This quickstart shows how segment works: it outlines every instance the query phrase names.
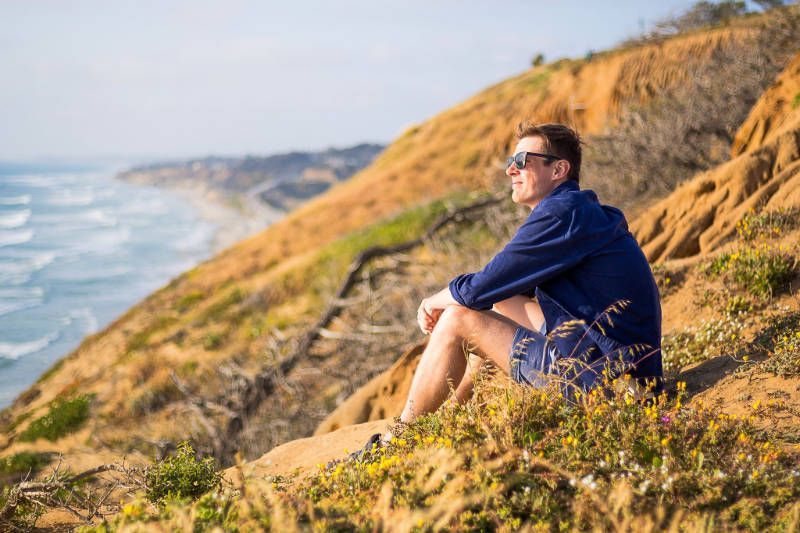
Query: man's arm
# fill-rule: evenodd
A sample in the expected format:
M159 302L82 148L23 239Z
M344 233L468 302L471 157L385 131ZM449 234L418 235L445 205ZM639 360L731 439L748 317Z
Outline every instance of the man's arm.
M430 334L444 309L450 305L458 305L458 303L452 296L449 287L447 287L427 298L423 299L418 310L418 323L423 333Z

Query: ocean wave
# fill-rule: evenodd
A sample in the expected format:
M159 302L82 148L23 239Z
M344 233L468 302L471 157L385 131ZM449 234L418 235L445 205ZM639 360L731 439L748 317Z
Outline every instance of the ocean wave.
M31 195L27 194L23 195L10 197L0 197L0 205L28 205L31 200Z
M45 348L58 338L58 332L54 332L44 337L32 341L15 343L9 342L0 342L0 358L16 360L23 356L35 353Z
M69 325L73 323L73 321L77 319L82 321L84 325L84 335L89 335L98 331L99 325L97 318L90 308L86 307L71 311L61 322L65 325Z
M26 230L10 231L0 231L0 247L21 244L25 243L31 240L34 234L33 229L24 229Z
M50 252L31 255L19 256L18 260L0 261L0 284L7 285L20 285L28 281L33 273L40 270L54 261L57 256L57 254Z
M116 252L131 239L131 229L127 227L121 227L113 230L107 230L100 232L95 232L84 236L83 240L71 247L71 252L78 255L87 253L107 255Z
M42 300L25 300L8 302L4 302L0 301L0 316L8 315L8 314L38 306L41 304Z
M25 225L31 216L31 212L28 208L24 210L4 213L0 213L0 228L16 228Z
M91 189L87 189L79 191L68 189L62 189L57 192L52 193L46 201L47 204L55 206L83 206L90 205L94 200L94 195Z
M0 287L0 298L13 299L19 299L42 298L44 295L44 289L41 287L37 287Z
M56 178L52 176L47 176L35 174L31 174L25 175L4 176L3 178L4 182L16 185L20 185L34 187L50 187L56 183Z
M36 214L33 218L33 222L52 224L56 226L54 229L65 231L67 230L72 231L79 229L87 229L93 227L113 227L118 225L118 219L103 209L93 209L85 211L77 212L72 212L65 214Z

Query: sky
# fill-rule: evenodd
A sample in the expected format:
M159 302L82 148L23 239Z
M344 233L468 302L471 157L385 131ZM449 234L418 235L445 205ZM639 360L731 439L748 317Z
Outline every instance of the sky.
M654 22L687 9L693 0L500 1L434 0L382 1L247 1L0 0L0 160L17 161L56 158L122 157L149 160L217 155L271 154L285 151L343 147L362 142L389 142L409 126L424 121L489 86L529 68L531 57L542 52L548 61L564 57L582 57L590 50L602 50L652 27Z

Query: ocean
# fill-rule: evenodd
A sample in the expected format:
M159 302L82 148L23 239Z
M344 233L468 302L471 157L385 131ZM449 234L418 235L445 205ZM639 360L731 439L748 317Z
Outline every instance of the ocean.
M0 409L8 405L54 363L75 348L85 336L100 330L130 307L177 275L210 256L217 227L183 197L163 189L134 185L112 179L118 168L42 167L19 165L0 166Z

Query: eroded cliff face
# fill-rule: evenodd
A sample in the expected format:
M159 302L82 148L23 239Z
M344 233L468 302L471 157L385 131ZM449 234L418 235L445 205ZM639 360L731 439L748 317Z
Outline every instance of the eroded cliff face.
M800 56L797 56L757 103L736 136L732 160L683 184L672 194L642 213L632 225L632 229L650 261L683 258L711 251L735 233L737 222L749 211L758 208L774 209L800 205L800 106L792 104L800 92Z
M459 190L483 190L498 173L492 166L507 150L512 140L511 126L523 119L572 122L586 134L612 127L617 113L625 102L646 102L663 90L681 83L688 71L730 44L753 37L753 28L744 25L673 38L660 44L598 54L588 61L566 61L538 67L488 89L461 104L404 133L367 169L291 214L286 219L177 278L125 314L105 330L90 337L3 413L8 428L2 444L4 456L26 449L59 451L68 457L81 453L152 455L162 442L188 439L214 441L217 428L230 422L230 414L251 391L248 379L272 367L278 375L261 411L248 413L250 417L272 423L253 437L253 452L310 432L335 406L347 379L363 383L379 368L386 368L411 335L402 331L382 344L381 356L346 344L347 336L330 352L309 356L283 376L279 370L285 349L324 309L352 259L365 245L393 243L419 234L445 207L413 208L396 222L374 223L428 199L444 197ZM52 442L21 443L16 437L47 411L53 400L81 394L93 394L90 417L83 429ZM444 260L459 268L482 260L478 252L458 263L442 249L418 252L414 259L429 270L408 278L423 287L442 282L430 272ZM764 171L788 170L795 155L787 139L747 163ZM691 249L690 239L672 242L650 226L635 227L647 250L658 250L661 257L676 249ZM417 294L391 294L382 308L370 310L381 320ZM660 228L665 227L675 208L659 204ZM712 214L729 208L724 199L714 196ZM741 185L740 198L754 185ZM378 329L386 338L393 332ZM390 263L383 270L399 269Z

